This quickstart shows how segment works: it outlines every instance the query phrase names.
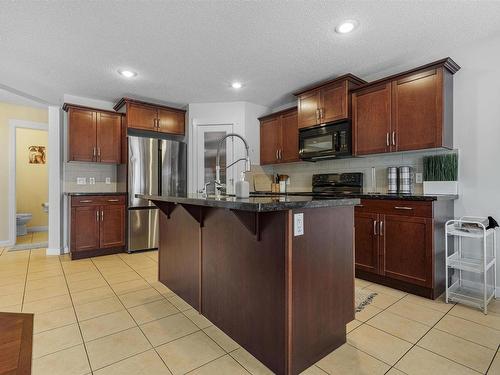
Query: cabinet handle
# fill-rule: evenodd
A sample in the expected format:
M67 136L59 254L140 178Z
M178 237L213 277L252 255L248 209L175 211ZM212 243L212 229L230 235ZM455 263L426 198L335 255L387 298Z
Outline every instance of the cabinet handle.
M395 146L396 144L395 135L395 131L393 131L392 134L392 145Z
M81 200L80 203L90 203L93 201L91 200Z
M390 146L389 136L389 132L387 132L386 135L386 145L389 146Z
M93 150L93 158L92 159L96 158L96 148L94 145Z
M279 153L278 148L275 153L275 156L276 160L279 160Z
M104 219L104 212L105 211L101 210L101 221L105 220Z
M400 206L395 206L394 208L398 210L413 210L413 208L412 207Z
M381 221L379 223L379 232L380 236L383 236L384 234L384 223L385 222Z
M106 201L111 202L117 202L120 200L118 199L109 199Z
M324 109L322 108L320 108L320 118L323 119L324 117Z
M316 110L316 115L318 122L320 119L320 110L318 107Z
M375 219L373 222L373 231L375 236L377 236L378 235L377 230L377 222Z
M99 221L99 211L96 211L96 221Z
M101 150L99 146L97 149L97 155L100 159L101 155Z
M283 152L281 148L279 151L279 159L282 160L282 154Z

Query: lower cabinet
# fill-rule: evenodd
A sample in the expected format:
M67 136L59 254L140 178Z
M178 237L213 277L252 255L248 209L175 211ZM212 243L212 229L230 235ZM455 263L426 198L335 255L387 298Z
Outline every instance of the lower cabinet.
M71 196L71 203L70 252L73 259L109 254L123 251L125 244L125 195L109 196L95 196Z
M412 202L393 200L362 200L361 204L355 209L355 268L357 277L430 298L437 298L444 290L444 222L453 216L453 201L434 201Z

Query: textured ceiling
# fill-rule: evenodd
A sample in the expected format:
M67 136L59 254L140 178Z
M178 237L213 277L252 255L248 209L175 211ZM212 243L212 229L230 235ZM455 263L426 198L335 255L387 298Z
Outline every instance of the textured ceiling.
M276 106L291 101L290 93L313 82L350 72L369 80L395 69L408 68L446 56L453 49L500 33L500 1L345 1L149 1L0 1L0 85L11 87L52 103L59 103L64 93L112 101L125 95L183 105L194 102L227 101L243 100L269 106ZM335 27L342 19L357 19L361 24L352 34L340 35L334 32ZM139 73L134 80L124 80L115 73L118 68L131 68ZM244 83L244 88L237 92L230 88L230 82L236 78Z

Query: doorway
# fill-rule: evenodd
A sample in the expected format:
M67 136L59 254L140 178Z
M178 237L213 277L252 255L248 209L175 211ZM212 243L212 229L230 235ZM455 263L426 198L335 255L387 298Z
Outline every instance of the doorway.
M47 161L48 145L48 128L47 124L18 120L10 120L10 145L9 206L9 241L12 245L8 250L18 250L40 248L46 248L48 244L48 165Z
M196 151L195 155L195 177L196 181L195 185L196 191L201 191L206 183L215 181L215 172L217 148L220 140L223 136L233 132L233 124L221 124L219 125L196 125L194 135L195 141L194 143ZM221 183L226 185L228 195L233 193L234 177L234 168L226 170L226 165L229 165L233 160L234 154L233 139L227 139L221 146L220 150L221 178ZM212 182L207 188L207 194L215 194L215 188Z

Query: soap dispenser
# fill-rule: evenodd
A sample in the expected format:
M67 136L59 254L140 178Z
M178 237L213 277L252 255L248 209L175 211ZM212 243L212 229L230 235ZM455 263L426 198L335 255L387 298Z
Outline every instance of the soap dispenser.
M235 184L235 194L237 198L249 198L249 182L245 180L245 172L241 172L240 178Z

